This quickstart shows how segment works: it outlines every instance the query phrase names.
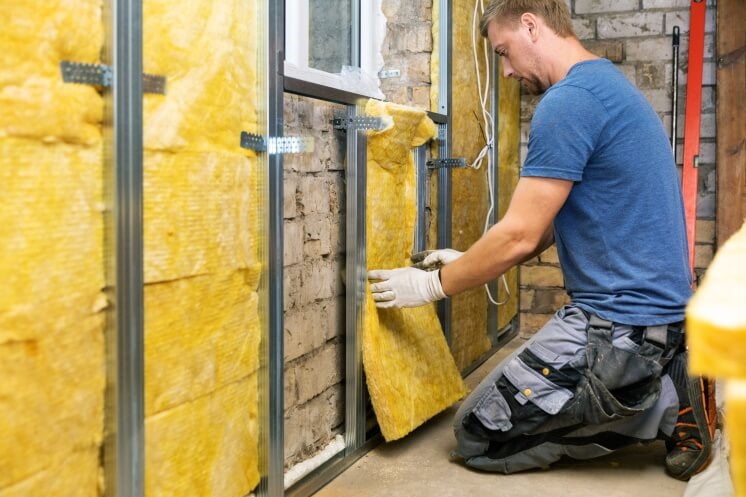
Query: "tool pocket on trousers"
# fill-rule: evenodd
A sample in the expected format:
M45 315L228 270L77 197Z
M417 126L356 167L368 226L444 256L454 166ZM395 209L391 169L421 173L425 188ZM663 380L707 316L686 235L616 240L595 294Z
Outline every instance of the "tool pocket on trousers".
M655 359L660 355L651 344L644 343L636 352L612 346L610 341L591 341L586 349L589 364L578 385L573 401L568 407L567 412L580 423L601 424L637 414L650 408L657 400L660 394L661 384L660 380L661 368Z
M528 402L536 406L546 413L552 415L557 414L573 395L570 390L559 386L553 383L523 362L520 357L516 357L507 364L503 373L505 378L515 387L516 391L514 398L520 405L524 405Z
M475 406L472 412L487 430L491 430L504 432L510 430L514 424L510 421L511 415L511 409L504 397L499 391L497 385L493 384Z

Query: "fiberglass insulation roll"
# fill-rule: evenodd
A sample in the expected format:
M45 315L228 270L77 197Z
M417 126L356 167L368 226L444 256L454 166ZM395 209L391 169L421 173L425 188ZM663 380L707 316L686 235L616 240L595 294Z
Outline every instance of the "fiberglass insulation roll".
M363 358L367 382L376 416L383 435L387 441L403 437L425 421L457 401L466 393L466 388L450 353L433 305L402 309L377 309L369 293L365 312L363 338ZM422 110L370 100L366 108L366 116L390 116L393 122L386 130L370 134L368 138L366 212L367 244L367 265L369 269L388 269L411 264L412 245L416 214L416 186L412 149L431 139L435 133L435 126Z
M62 83L60 60L97 63L103 41L100 1L1 1L4 22L0 31L0 250L0 273L3 283L0 293L0 496L17 497L34 495L67 496L98 496L101 488L100 448L103 434L104 376L104 316L103 181L101 126L103 99L94 87Z
M166 95L146 95L144 102L144 203L145 295L146 497L193 495L239 497L247 494L258 484L258 401L257 378L260 333L258 285L261 268L260 254L258 161L253 153L238 147L241 131L256 132L258 26L254 2L231 0L225 2L144 0L144 71L168 77Z

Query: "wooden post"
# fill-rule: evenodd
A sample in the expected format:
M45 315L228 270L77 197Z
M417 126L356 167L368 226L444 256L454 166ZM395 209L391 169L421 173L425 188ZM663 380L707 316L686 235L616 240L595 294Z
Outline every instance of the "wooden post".
M746 99L746 33L743 23L746 18L746 3L742 0L718 0L717 6L717 212L716 240L718 248L742 225L746 216L746 118L744 118L743 104Z

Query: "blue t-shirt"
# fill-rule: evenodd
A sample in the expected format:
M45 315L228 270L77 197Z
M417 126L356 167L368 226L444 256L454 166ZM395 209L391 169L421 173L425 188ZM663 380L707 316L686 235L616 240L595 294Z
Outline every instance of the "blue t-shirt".
M691 293L683 203L678 177L668 139L660 120L645 98L610 61L602 58L574 64L565 78L547 90L537 107L532 121L527 154L520 176L557 178L574 181L569 197L554 221L554 235L567 292L576 305L605 319L631 325L655 325L683 320L686 305Z

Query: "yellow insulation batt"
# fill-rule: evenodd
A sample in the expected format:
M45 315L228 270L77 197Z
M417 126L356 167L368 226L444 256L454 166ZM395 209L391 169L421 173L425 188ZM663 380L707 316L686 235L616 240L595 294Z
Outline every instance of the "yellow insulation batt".
M474 0L452 0L452 56L451 79L452 137L451 156L465 158L471 165L486 143L472 44L473 36L477 43L477 57L483 86L486 77L481 34L472 30ZM482 236L485 221L490 205L486 159L480 169L455 169L452 174L452 247L458 250L466 250ZM467 368L491 348L487 325L489 303L484 289L480 287L454 297L452 307L451 348L459 369ZM504 213L517 180L519 144L519 90L515 82L501 79L499 83L499 196L495 199L499 213ZM507 295L501 282L499 301L507 300L506 304L499 308L497 328L501 329L508 325L518 312L517 269L512 269L507 275L511 296ZM439 53L437 48L433 51L431 70L431 107L438 109ZM433 6L433 28L434 46L438 48L439 32L439 10L436 2Z
M60 71L60 62L64 60L86 63L98 63L103 40L102 5L101 0L0 0L0 11L4 12L0 33L0 136L24 137L45 142L63 141L99 146L103 108L101 96L93 86L63 83Z
M367 300L363 340L363 357L368 387L381 431L387 441L403 437L428 419L459 400L467 391L449 351L433 305L407 309L377 310L370 295ZM367 237L367 268L389 269L410 264L416 213L416 187L412 148L423 144L435 135L435 126L422 110L370 100L365 113L372 116L391 116L394 124L384 131L369 134L368 142L366 221Z
M690 351L690 366L693 373L714 377L746 380L746 223L742 228L727 241L718 251L709 267L701 284L687 308L687 338Z
M736 497L746 497L746 406L746 223L718 251L709 267L701 284L688 306L686 316L687 336L691 373L725 379L725 426L730 442L731 453L730 462Z
M144 0L144 71L168 77L166 95L145 95L144 104L145 375L146 445L146 497L194 495L236 497L248 494L258 483L258 399L257 380L260 335L258 285L260 273L260 198L258 162L254 154L239 147L241 131L256 132L258 26L255 3L235 0L225 2Z
M0 32L0 248L0 274L3 284L0 293L0 496L15 497L35 495L98 496L101 488L100 447L103 434L104 376L104 281L101 117L103 99L94 87L62 83L59 61L98 62L102 37L101 3L97 1L1 1L3 20Z

